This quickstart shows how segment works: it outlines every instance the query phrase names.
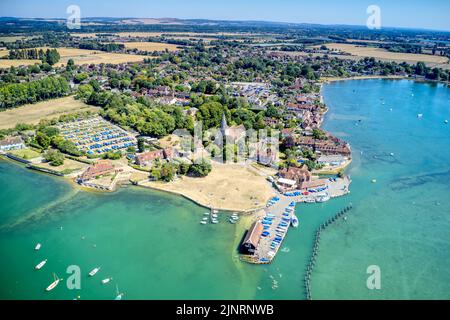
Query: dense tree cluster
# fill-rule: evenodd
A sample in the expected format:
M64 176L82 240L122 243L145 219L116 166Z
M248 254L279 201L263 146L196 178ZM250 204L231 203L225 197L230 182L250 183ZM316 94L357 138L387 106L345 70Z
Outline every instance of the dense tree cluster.
M40 60L44 63L46 63L51 66L57 63L60 59L60 55L56 49L47 49L45 52L43 49L39 49L33 48L35 49L14 49L9 51L8 59L27 59Z
M0 86L0 110L16 107L24 104L33 103L52 98L63 97L70 93L70 88L66 79L59 76L54 77L50 76L42 79L25 83L16 83Z

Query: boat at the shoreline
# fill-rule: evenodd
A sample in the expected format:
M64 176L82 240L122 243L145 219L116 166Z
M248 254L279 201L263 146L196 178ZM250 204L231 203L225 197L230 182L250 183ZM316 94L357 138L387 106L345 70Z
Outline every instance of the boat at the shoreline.
M291 224L294 228L298 228L299 224L299 221L296 215L294 213L291 218Z

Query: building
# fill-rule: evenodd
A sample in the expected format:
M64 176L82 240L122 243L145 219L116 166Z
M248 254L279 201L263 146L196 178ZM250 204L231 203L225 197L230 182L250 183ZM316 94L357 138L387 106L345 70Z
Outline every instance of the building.
M118 172L110 161L106 160L102 160L88 167L82 175L78 177L78 183L82 183L89 180L94 179L101 176Z
M240 250L242 254L247 254L254 255L255 252L257 248L263 231L263 226L261 222L260 221L256 221L247 232L247 233L240 247Z
M335 167L336 166L340 166L344 164L345 162L349 160L349 158L344 156L338 155L323 155L317 160L318 164L320 164L326 166L331 166Z
M279 174L280 178L277 182L277 186L278 186L280 190L285 191L293 190L295 189L303 191L308 191L308 189L324 187L328 184L326 179L315 179L309 171L306 166L302 166L301 168L297 167L290 167L280 170Z
M138 165L142 166L146 166L151 165L156 159L165 160L163 159L169 160L173 159L175 156L175 152L173 148L166 148L168 149L164 149L146 152L136 155L135 162Z
M8 137L2 140L0 140L0 150L3 151L17 150L25 148L25 145L21 137L15 136L17 137Z

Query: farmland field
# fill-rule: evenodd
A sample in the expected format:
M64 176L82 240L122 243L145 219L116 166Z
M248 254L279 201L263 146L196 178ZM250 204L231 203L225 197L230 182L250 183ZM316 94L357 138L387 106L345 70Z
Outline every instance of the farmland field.
M165 51L166 49L169 51L175 51L179 50L178 46L171 44L162 43L150 42L125 42L127 43L123 43L127 49L136 49L144 51Z
M72 97L65 97L62 98L50 100L15 108L0 112L0 129L13 128L17 123L38 124L41 119L51 119L56 118L62 115L82 111L88 111L97 112L100 108L89 106L80 101L76 100Z
M66 65L69 59L73 59L75 63L79 65L86 64L99 64L103 63L108 64L118 64L132 62L142 62L146 57L144 56L128 54L110 53L94 50L89 50L73 48L56 48L61 57L60 62L55 65L58 66L62 66ZM7 68L11 66L15 66L35 64L41 62L38 60L5 60L0 59L0 68ZM8 50L3 50L3 55L7 54ZM41 49L47 49L46 47Z
M364 57L372 57L377 59L394 61L401 62L416 63L420 61L427 63L444 64L448 63L448 58L439 56L428 55L424 54L416 54L402 53L390 52L384 49L350 44L333 43L325 44L328 49L333 50L344 52L348 53L355 56Z

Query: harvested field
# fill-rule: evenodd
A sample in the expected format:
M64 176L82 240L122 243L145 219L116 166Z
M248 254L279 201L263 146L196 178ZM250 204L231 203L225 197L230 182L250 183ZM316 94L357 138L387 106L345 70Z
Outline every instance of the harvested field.
M180 50L178 46L171 44L152 42L126 42L124 43L123 43L127 49L136 49L144 51L165 51L166 49L169 51L175 51Z
M448 58L439 56L428 55L424 54L416 54L402 53L390 52L384 49L350 44L333 43L329 43L324 45L331 50L334 50L343 52L348 53L355 56L364 57L371 57L382 60L396 61L401 62L416 63L420 61L427 63L432 63L441 64L448 63Z
M50 100L15 108L0 112L0 129L13 128L17 123L38 124L41 119L50 119L57 118L62 115L83 111L89 111L97 112L100 108L89 106L80 101L76 100L72 97L66 97L62 98Z
M6 68L24 66L33 65L37 63L41 63L41 61L39 60L31 60L11 59L13 60L7 59L0 59L0 68Z

